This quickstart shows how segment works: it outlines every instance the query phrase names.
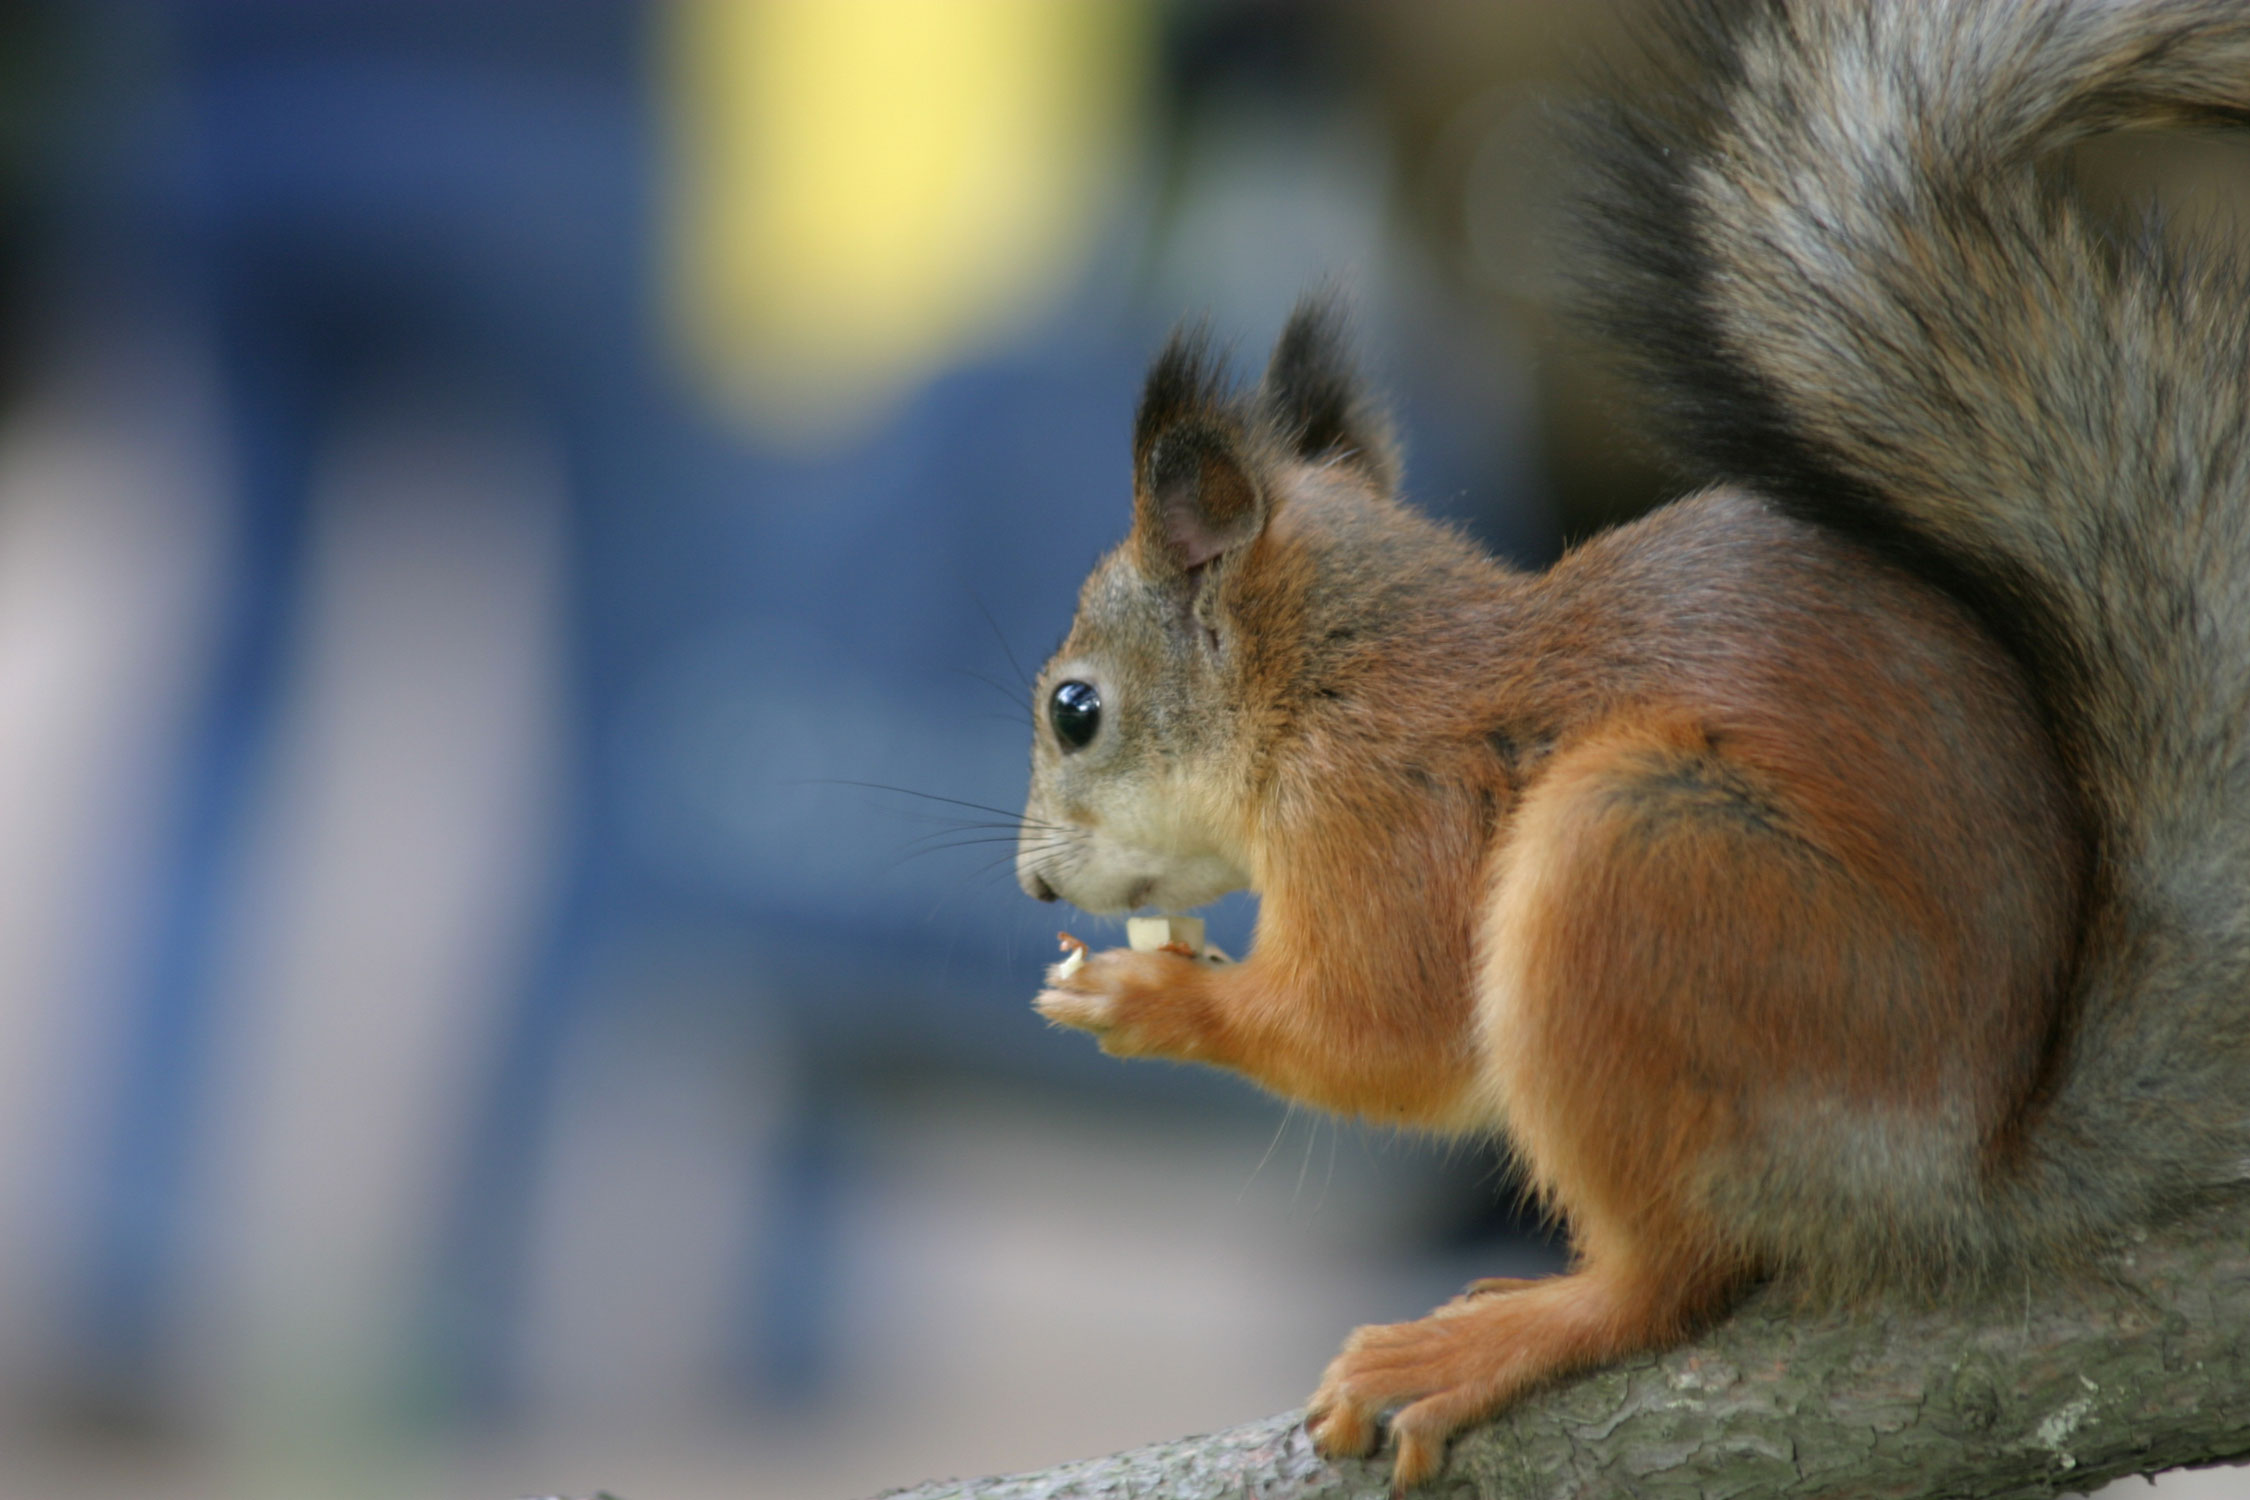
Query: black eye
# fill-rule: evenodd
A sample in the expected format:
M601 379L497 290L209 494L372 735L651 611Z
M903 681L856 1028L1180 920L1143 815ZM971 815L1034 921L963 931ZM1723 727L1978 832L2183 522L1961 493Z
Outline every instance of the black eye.
M1049 720L1058 738L1066 749L1081 748L1090 742L1099 727L1101 705L1099 693L1091 684L1077 680L1068 680L1058 685L1051 695L1048 708Z

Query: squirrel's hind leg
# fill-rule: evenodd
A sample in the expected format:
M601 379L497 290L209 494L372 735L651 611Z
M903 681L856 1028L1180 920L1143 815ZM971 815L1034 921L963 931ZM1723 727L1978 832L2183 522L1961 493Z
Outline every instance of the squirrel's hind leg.
M1436 1472L1448 1437L1553 1378L1685 1338L1757 1272L1762 1252L1815 1259L1842 1228L1791 1209L1850 1201L1852 1188L1883 1189L1902 1212L1976 1162L1976 1134L1955 1116L1992 1113L1990 1098L1963 1101L1943 1070L1946 1057L1985 1034L1971 983L1932 984L1953 971L1943 905L1899 899L1915 872L1894 840L1861 852L1846 834L1865 807L1822 785L1746 729L1715 736L1689 718L1621 724L1561 754L1519 807L1486 910L1478 1000L1486 1100L1543 1194L1571 1225L1579 1269L1531 1287L1467 1296L1417 1322L1360 1329L1329 1368L1307 1419L1324 1452L1365 1453L1390 1410L1402 1488ZM1851 1144L1861 1115L1885 1125L1897 1150L1828 1153L1873 1164L1854 1179L1796 1141Z
M1452 1434L1495 1413L1538 1384L1633 1352L1673 1342L1725 1297L1733 1278L1702 1270L1637 1262L1626 1255L1592 1256L1578 1270L1506 1291L1470 1293L1414 1322L1362 1327L1350 1336L1307 1406L1306 1429L1326 1456L1365 1456L1376 1444L1380 1416L1394 1410L1388 1426L1396 1441L1395 1484L1402 1490L1436 1474Z

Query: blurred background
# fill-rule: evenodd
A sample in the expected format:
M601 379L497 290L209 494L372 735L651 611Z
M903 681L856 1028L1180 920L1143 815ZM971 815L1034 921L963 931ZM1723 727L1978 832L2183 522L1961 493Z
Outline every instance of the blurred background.
M1027 756L1026 676L1063 633L1078 579L1126 526L1128 422L1143 362L1177 318L1207 314L1249 374L1301 289L1343 288L1404 427L1412 495L1526 564L1666 493L1624 402L1553 319L1544 227L1557 183L1547 128L1631 17L1613 4L1284 0L16 0L0 11L0 1496L105 1497L848 1497L936 1476L1019 1469L1261 1416L1299 1402L1349 1326L1418 1314L1470 1278L1560 1264L1493 1157L1293 1113L1229 1078L1108 1060L1027 1010L1060 916L1017 892L1008 860ZM2161 171L2240 186L2241 158L2194 147ZM1214 913L1214 937L1239 951L1253 911L1241 898ZM2112 177L2136 191L2159 169L2113 152Z

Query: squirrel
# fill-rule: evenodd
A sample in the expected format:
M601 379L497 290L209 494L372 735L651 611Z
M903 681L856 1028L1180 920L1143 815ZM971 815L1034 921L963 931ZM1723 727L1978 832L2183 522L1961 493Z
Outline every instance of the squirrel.
M1524 573L1400 503L1396 447L1329 304L1301 303L1254 391L1234 391L1198 332L1177 333L1154 362L1133 423L1131 532L1085 581L1069 636L1036 680L1031 782L1016 864L1027 893L1099 912L1190 907L1245 886L1261 898L1253 950L1235 965L1118 949L1049 975L1035 1008L1116 1053L1216 1065L1288 1098L1399 1126L1501 1138L1572 1234L1572 1268L1541 1280L1483 1282L1425 1319L1355 1331L1310 1399L1306 1427L1328 1456L1369 1454L1388 1420L1401 1489L1437 1472L1450 1435L1557 1377L1681 1340L1761 1279L1848 1297L1892 1285L1951 1295L2075 1262L2250 1171L2250 269L2206 249L2098 225L2041 157L2077 137L2123 125L2250 119L2250 9L2234 0L1707 0L1670 7L1693 77L1660 117L1618 109L1594 124L1585 281L1703 489Z

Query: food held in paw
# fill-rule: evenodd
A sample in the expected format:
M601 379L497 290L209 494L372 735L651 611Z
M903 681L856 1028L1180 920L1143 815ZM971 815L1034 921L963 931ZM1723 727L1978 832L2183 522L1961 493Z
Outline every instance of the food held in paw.
M1068 979L1083 967L1088 951L1088 944L1067 932L1062 932L1058 934L1058 943L1066 955L1056 968L1054 977L1059 980Z
M1227 955L1206 941L1204 920L1193 917L1161 915L1153 917L1130 917L1127 922L1128 946L1136 952L1170 952L1215 963L1229 962Z

